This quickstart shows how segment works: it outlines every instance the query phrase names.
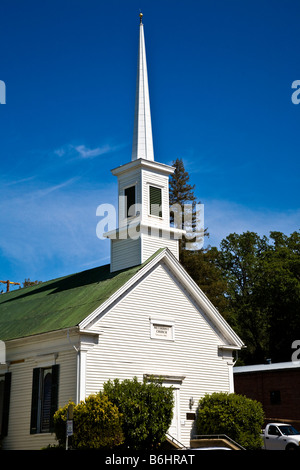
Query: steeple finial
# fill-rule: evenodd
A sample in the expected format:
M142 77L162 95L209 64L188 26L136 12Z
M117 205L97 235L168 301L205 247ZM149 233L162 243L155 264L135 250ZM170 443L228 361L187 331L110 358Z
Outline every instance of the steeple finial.
M135 107L134 128L132 154L132 161L141 158L154 161L151 117L147 69L145 44L144 35L144 29L142 21L143 14L140 12L139 16L140 20L139 45L136 90Z

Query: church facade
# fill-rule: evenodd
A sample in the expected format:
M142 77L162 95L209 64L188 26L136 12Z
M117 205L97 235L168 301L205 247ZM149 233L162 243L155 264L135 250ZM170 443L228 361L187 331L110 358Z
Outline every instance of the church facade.
M178 259L178 241L183 231L170 226L168 179L174 168L154 161L143 22L141 17L133 147L131 161L111 171L118 179L119 202L119 228L104 235L111 239L111 264L0 295L0 339L5 343L6 355L5 362L0 365L0 434L3 438L3 449L39 449L55 442L52 423L52 417L55 410L72 400L78 403L90 394L98 392L107 380L137 377L140 381L152 377L160 377L166 386L172 384L174 392L173 420L169 432L170 436L188 447L192 436L195 414L199 399L206 393L222 391L233 392L233 366L236 352L243 347L243 343L184 269Z

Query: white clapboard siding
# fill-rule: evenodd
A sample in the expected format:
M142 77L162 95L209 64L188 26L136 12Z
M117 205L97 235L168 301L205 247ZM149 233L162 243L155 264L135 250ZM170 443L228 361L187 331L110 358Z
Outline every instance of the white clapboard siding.
M11 450L36 450L46 447L50 444L56 444L55 435L50 433L30 434L31 403L32 397L32 377L34 368L43 366L43 350L39 348L39 355L34 354L32 357L27 357L26 348L20 347L20 354L25 354L24 361L19 363L10 365L9 370L12 374L10 405L8 435L3 440L3 448ZM76 351L72 347L65 336L63 351L59 351L58 341L44 341L44 350L51 351L56 355L55 363L60 365L59 378L59 407L64 406L70 400L76 401ZM41 334L32 339L30 346L32 351L40 342ZM14 348L13 354L18 354L17 348ZM48 365L53 365L55 361L50 361Z
M111 270L112 272L120 270L128 267L135 266L141 264L141 251L140 246L141 242L140 236L135 239L131 238L111 240Z
M168 228L170 225L169 202L169 191L168 187L169 183L169 179L168 176L159 174L158 172L153 171L143 170L142 175L142 187L143 209L143 223L150 225L155 225L161 227ZM149 186L156 186L160 188L162 192L162 217L150 216Z
M222 340L211 324L181 287L165 265L161 264L124 297L105 315L93 325L93 330L102 330L98 345L88 352L87 360L86 395L99 391L106 380L117 378L123 379L137 376L141 381L145 374L181 377L185 377L180 385L180 439L185 445L189 444L192 421L186 421L186 413L196 410L199 399L206 393L217 391L229 391L229 366L218 352L218 345L222 344ZM150 318L165 321L174 322L175 334L175 342L162 339L150 339ZM195 401L193 409L189 409L189 400L192 396Z
M159 236L155 236L152 232L150 236L148 233L142 233L141 237L142 251L142 262L146 261L149 257L153 255L158 249L163 248L168 248L174 255L178 260L179 252L179 247L178 240L170 239L170 232L167 237L163 238Z

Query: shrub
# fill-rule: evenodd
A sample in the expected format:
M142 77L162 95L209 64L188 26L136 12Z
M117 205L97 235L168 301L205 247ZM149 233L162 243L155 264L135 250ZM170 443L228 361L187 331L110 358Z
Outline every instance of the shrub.
M214 393L210 395L206 395L199 401L199 405L196 424L198 434L225 434L247 449L260 449L262 444L262 440L260 435L264 420L264 413L261 403L241 395L231 393L231 394L220 392L222 393Z
M127 379L121 382L117 379L113 381L109 381L104 384L104 393L108 395L109 399L116 405L123 416L123 429L125 437L125 441L124 445L135 450L145 450L156 449L165 440L165 436L171 424L173 411L173 391L171 387L168 388L163 386L161 381L153 380L148 383L145 379L141 384L136 377L131 380Z
M74 407L74 414L73 435L70 439L72 448L77 449L110 449L121 444L124 440L121 421L121 415L117 407L111 403L106 395L101 392L96 395L91 395ZM54 427L57 439L60 446L65 446L66 436L66 425L68 404L59 409L54 415Z

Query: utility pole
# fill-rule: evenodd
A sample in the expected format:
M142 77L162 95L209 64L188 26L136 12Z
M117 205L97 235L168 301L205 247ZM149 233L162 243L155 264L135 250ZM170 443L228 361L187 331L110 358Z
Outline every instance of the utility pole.
M0 283L6 284L7 288L6 286L6 292L9 292L10 288L10 285L21 285L21 284L17 282L13 282L8 280L6 281L1 281L0 279Z

